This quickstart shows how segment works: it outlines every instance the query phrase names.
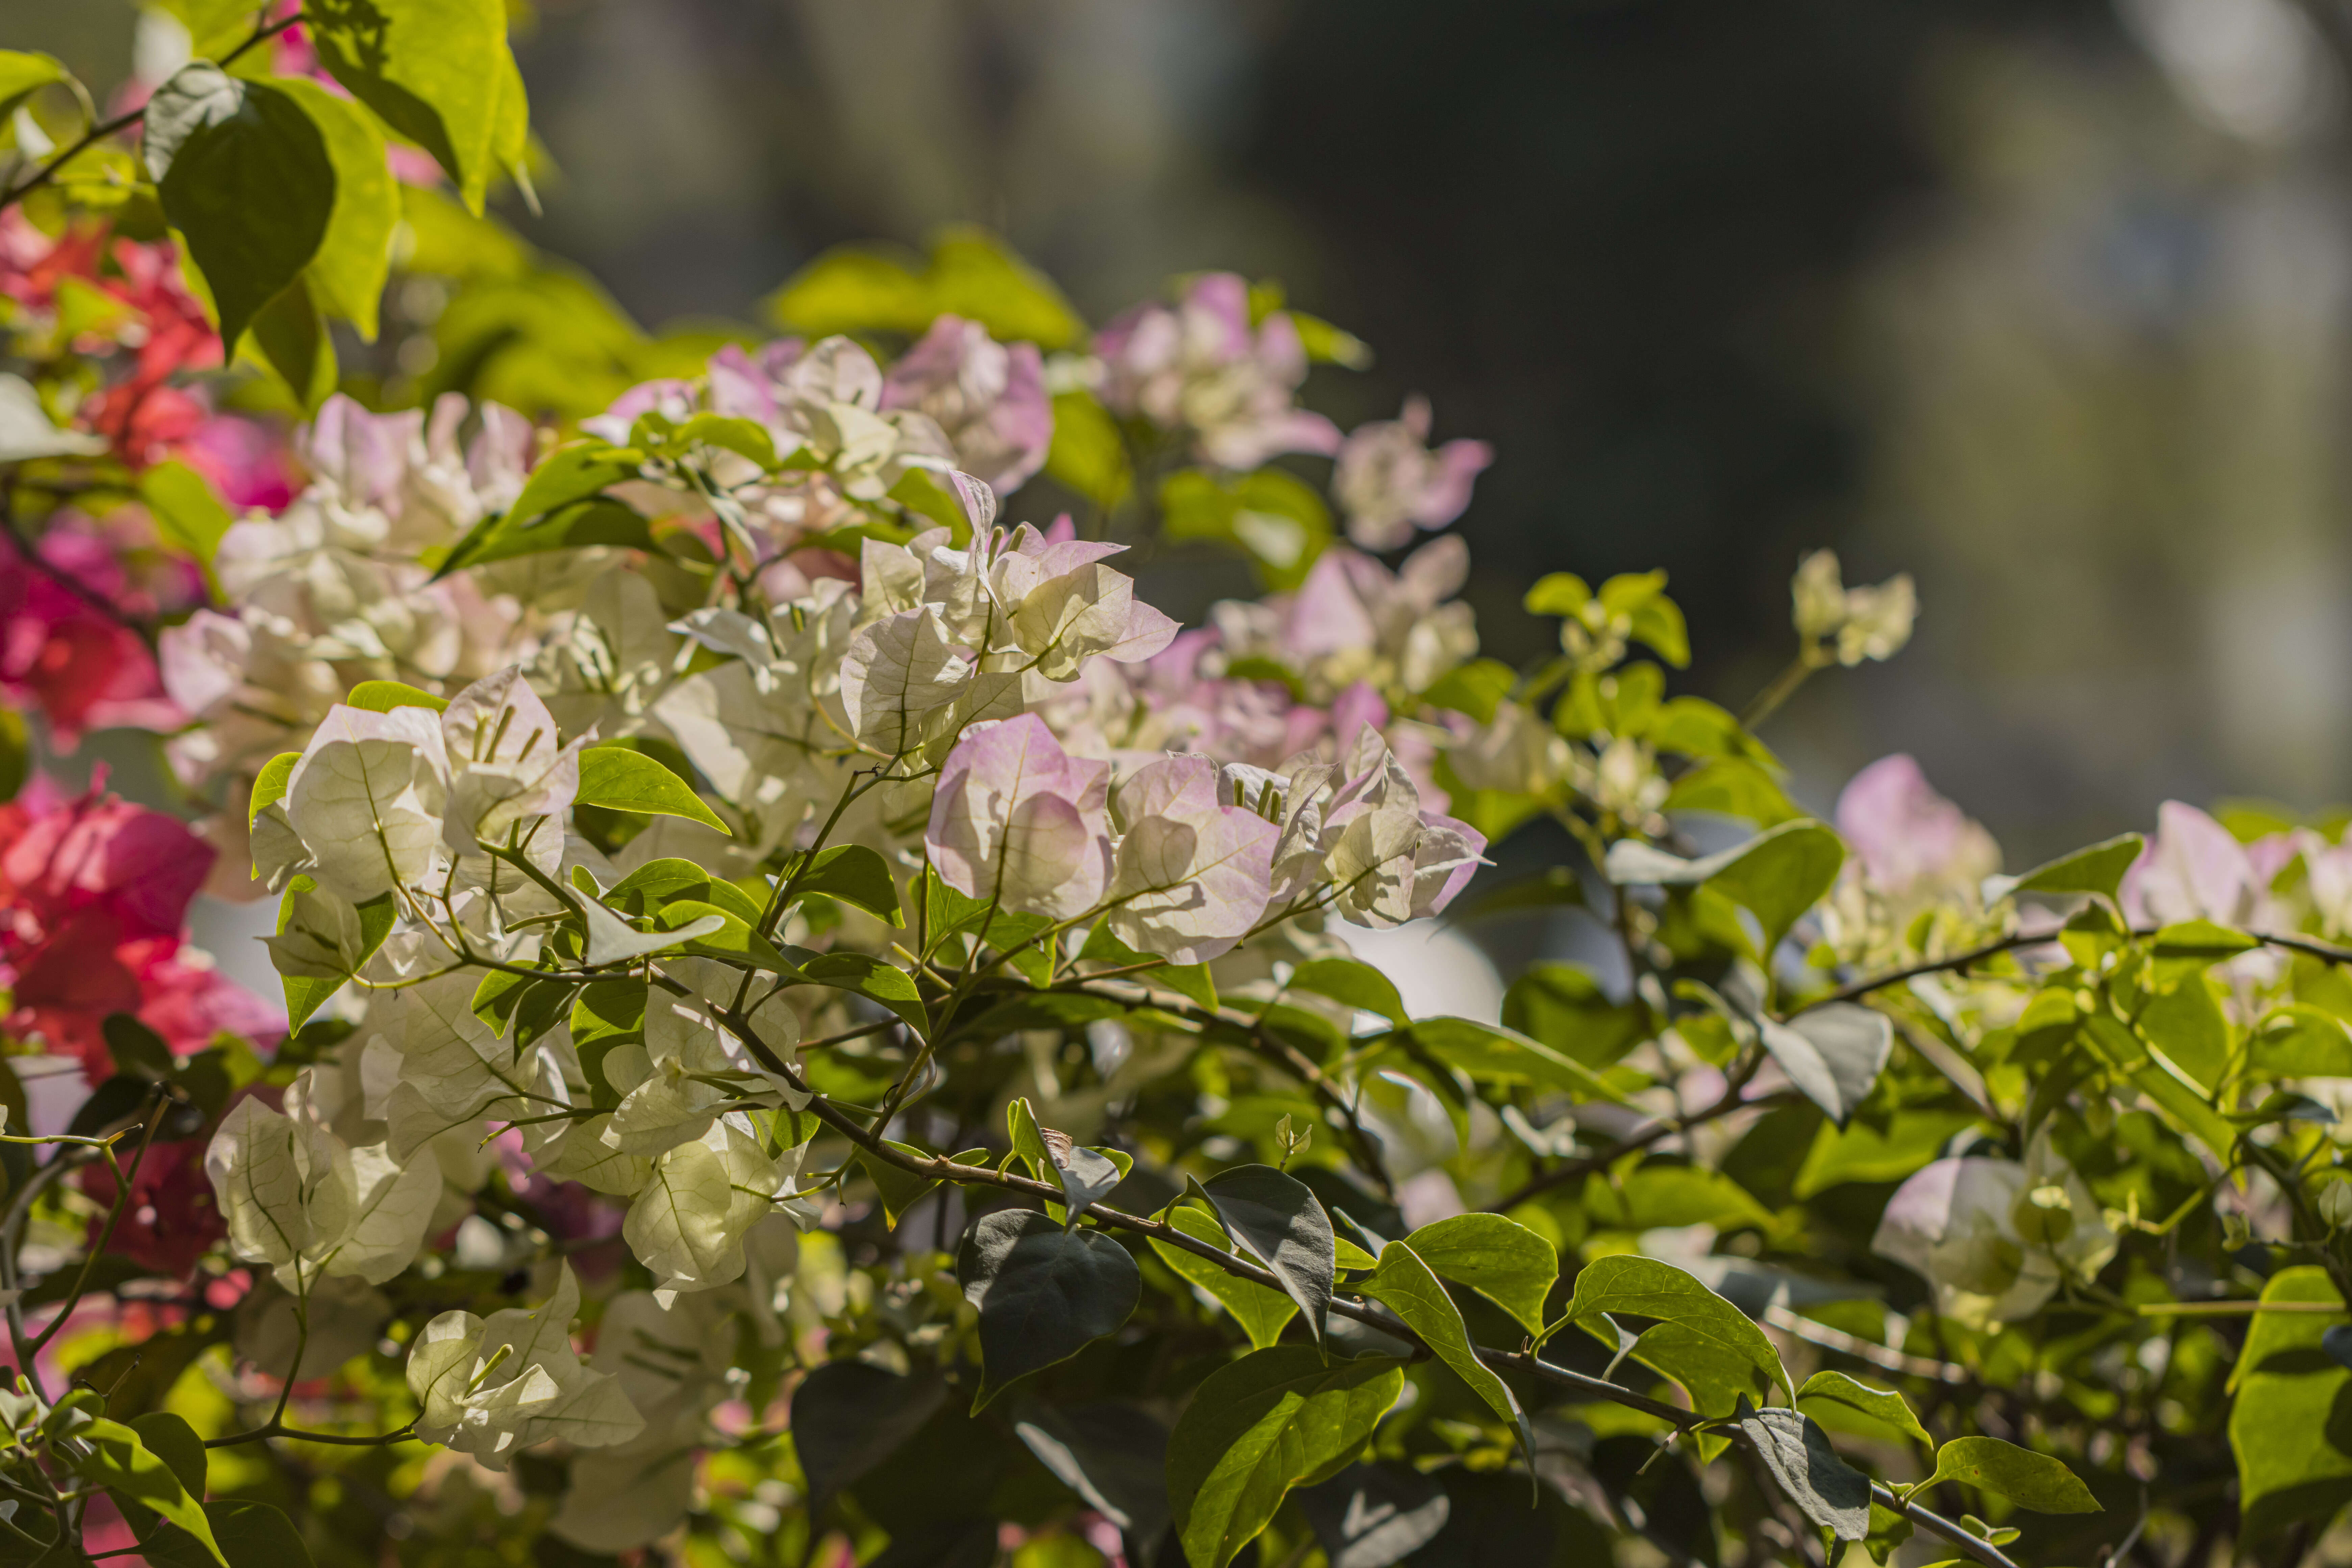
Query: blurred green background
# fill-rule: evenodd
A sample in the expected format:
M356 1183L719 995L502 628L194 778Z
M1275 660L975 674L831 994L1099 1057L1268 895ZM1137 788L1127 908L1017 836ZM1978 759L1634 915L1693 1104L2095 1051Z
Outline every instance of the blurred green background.
M2331 0L538 0L518 48L552 161L542 216L508 215L534 242L582 264L643 322L735 319L818 250L846 238L916 240L951 219L997 227L1099 321L1175 271L1220 266L1284 279L1294 300L1369 339L1381 357L1367 374L1319 369L1307 397L1349 425L1428 393L1441 436L1479 435L1500 449L1465 521L1488 648L1511 659L1542 651L1516 599L1538 574L1665 568L1695 626L1693 689L1737 705L1786 657L1786 577L1806 547L1837 546L1854 582L1914 571L1924 605L1917 640L1895 664L1817 679L1770 732L1817 807L1864 761L1904 749L2003 839L2011 864L2151 819L2158 798L2260 795L2308 809L2352 794L2352 588L2344 411L2352 310L2352 13ZM93 80L117 80L131 57L133 13L122 0L0 0L7 42L54 50Z

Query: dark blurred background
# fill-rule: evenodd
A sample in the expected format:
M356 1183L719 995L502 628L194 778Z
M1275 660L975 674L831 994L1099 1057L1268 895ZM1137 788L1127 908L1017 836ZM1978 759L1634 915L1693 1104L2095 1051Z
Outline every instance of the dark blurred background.
M530 237L585 267L645 323L753 316L757 300L827 245L975 220L1001 230L1099 321L1181 270L1223 266L1284 279L1295 302L1359 332L1380 354L1367 374L1319 369L1307 395L1347 426L1431 395L1441 437L1482 436L1500 450L1464 523L1478 568L1472 592L1490 650L1514 660L1543 650L1517 598L1539 573L1667 569L1695 626L1693 689L1737 706L1788 656L1787 577L1804 549L1835 545L1854 582L1913 571L1924 603L1917 640L1896 662L1817 679L1769 731L1816 806L1873 756L1906 749L2003 840L2011 863L2150 820L2160 797L2269 796L2308 809L2352 794L2352 578L2343 452L2351 248L2345 79L2352 17L2331 0L539 0L518 46L539 130L558 166ZM4 0L6 37L111 81L131 49L131 11L111 0Z

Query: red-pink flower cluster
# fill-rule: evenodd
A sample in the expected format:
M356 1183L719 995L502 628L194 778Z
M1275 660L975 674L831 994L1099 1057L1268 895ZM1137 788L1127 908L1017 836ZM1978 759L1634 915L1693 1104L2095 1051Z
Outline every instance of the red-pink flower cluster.
M100 784L75 798L37 779L17 801L0 806L0 978L13 1003L0 1027L10 1038L79 1060L89 1081L100 1081L114 1068L101 1026L112 1013L135 1014L178 1054L200 1052L224 1033L266 1042L284 1033L284 1018L276 1008L226 978L183 939L187 906L211 866L215 851L178 820L104 794Z

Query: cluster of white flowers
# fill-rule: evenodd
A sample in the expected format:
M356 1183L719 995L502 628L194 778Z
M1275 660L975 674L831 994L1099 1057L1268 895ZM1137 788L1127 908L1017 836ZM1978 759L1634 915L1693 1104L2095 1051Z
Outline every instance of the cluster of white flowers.
M571 1349L576 1288L567 1268L541 1269L541 1307L434 1319L410 1349L420 1433L495 1465L543 1438L614 1452L578 1475L556 1528L604 1550L650 1539L674 1523L728 1359L703 1365L703 1319L738 1310L772 1321L795 1226L814 1213L794 1188L814 1121L796 1049L812 1027L859 1017L847 993L810 980L767 944L800 933L771 872L772 910L744 908L756 871L834 842L879 853L912 908L926 877L1061 938L1098 928L1139 955L1198 965L1288 920L1389 926L1442 909L1480 862L1482 837L1436 810L1388 742L1377 699L1326 720L1265 765L1111 740L1105 719L1136 708L1180 629L1109 563L1120 547L994 521L996 499L924 413L890 407L871 360L838 340L637 397L599 436L644 437L649 417L749 419L816 454L824 485L733 475L716 492L769 526L805 528L809 506L856 501L912 465L934 471L969 526L862 542L855 579L772 561L753 592L672 616L644 574L549 573L564 591L496 623L509 660L442 698L384 679L456 679L467 663L389 637L454 590L373 556L446 548L522 489L528 435L494 415L466 468L445 411L425 433L341 407L311 449L343 452L286 518L241 523L228 613L187 631L178 650L222 689L182 754L256 778L247 817L255 878L283 899L273 963L357 1022L331 1060L305 1070L278 1108L247 1097L226 1118L207 1163L238 1257L275 1269L299 1317L408 1268L427 1235L464 1219L501 1142L509 1167L625 1202L621 1236L656 1287L608 1314L593 1367ZM1325 684L1434 678L1475 643L1440 603L1460 578L1458 546L1438 545L1392 577L1362 557L1335 558L1275 625L1227 612L1238 655L1357 605L1372 665L1329 671ZM576 828L584 780L617 741L674 742L708 784L698 823L670 814L608 857ZM291 685L317 700L248 720L258 648L299 668ZM722 906L644 896L680 853L712 884L740 877ZM653 1388L613 1346L634 1334L677 1350ZM366 576L365 615L331 613ZM251 754L274 736L300 742L265 763ZM380 685L338 701L354 673Z

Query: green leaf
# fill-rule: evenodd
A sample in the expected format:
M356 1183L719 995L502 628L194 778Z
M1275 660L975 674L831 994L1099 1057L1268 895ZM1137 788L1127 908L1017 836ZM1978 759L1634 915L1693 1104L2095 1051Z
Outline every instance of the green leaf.
M814 1369L794 1391L790 1403L790 1426L800 1464L808 1483L812 1518L820 1516L831 1497L867 1474L921 1430L943 1403L947 1386L936 1373L901 1375L866 1363L845 1360L827 1363Z
M305 12L307 29L324 68L387 125L430 153L456 183L467 210L479 214L507 130L500 124L504 97L511 89L503 0L314 0Z
M60 61L45 53L0 49L0 117L5 117L42 87L68 82L73 79Z
M170 1463L146 1447L138 1429L101 1417L78 1427L73 1435L89 1444L89 1452L75 1462L75 1468L86 1478L103 1486L119 1498L148 1509L194 1537L221 1568L236 1568L222 1552L199 1499L193 1498Z
M2141 853L2146 844L2141 835L2134 833L2119 836L2047 862L2019 876L1989 879L1983 892L1990 905L2020 891L2054 895L2088 894L2114 900L2123 877Z
M1402 1391L1400 1363L1380 1357L1327 1363L1315 1346L1300 1345L1261 1349L1213 1373L1201 1384L1170 1439L1167 1485L1184 1555L1193 1568L1223 1568L1270 1521L1291 1488L1322 1479L1352 1460Z
M589 437L557 447L533 469L506 515L509 525L525 530L550 513L572 503L596 496L611 485L636 477L644 459L635 448L616 447L602 439Z
M2000 1495L2020 1506L2038 1512L2053 1514L2103 1511L2101 1505L2079 1479L2060 1460L1990 1436L1965 1436L1948 1442L1937 1451L1936 1469L1921 1489L1954 1480Z
M1234 1319L1248 1338L1253 1348L1261 1350L1276 1342L1284 1329L1297 1311L1297 1304L1285 1293L1242 1278L1189 1250L1155 1237L1150 1242L1156 1255L1186 1282L1210 1294ZM1216 1222L1198 1209L1180 1205L1167 1213L1170 1225L1186 1236L1231 1254L1234 1248Z
M1416 1020L1396 1037L1480 1082L1557 1089L1582 1099L1600 1097L1622 1102L1625 1098L1587 1066L1514 1030L1459 1017Z
M864 845L847 844L821 850L798 873L787 873L787 880L794 880L799 893L821 895L860 909L897 927L905 925L896 882L887 861L876 850Z
M13 801L20 792L31 771L33 756L29 730L22 715L11 709L0 708L0 802Z
M264 305L292 283L318 253L327 231L335 195L335 170L322 133L292 97L276 86L238 80L206 60L193 60L158 89L145 110L142 155L170 224L184 236L216 305L223 342L234 345Z
M1081 1406L1059 1408L1033 1404L1014 1425L1014 1432L1040 1462L1085 1502L1133 1540L1158 1542L1170 1522L1165 1475L1169 1434L1159 1421L1134 1404L1096 1402ZM1062 1558L1061 1568L1078 1568L1077 1564Z
M139 493L162 533L208 569L219 542L235 520L208 480L177 458L156 463L139 477Z
M2325 1352L2323 1339L2344 1320L2327 1312L2274 1311L2252 1314L2231 1382L2235 1398L2228 1421L2228 1436L2236 1459L2244 1538L2250 1542L2274 1537L2300 1521L2326 1522L2352 1498L2352 1445L2347 1445L2336 1413L2352 1388L2352 1373ZM2300 1264L2281 1269L2263 1285L2262 1301L2338 1303L2342 1300L2324 1268Z
M1169 476L1160 489L1164 535L1171 541L1212 541L1234 544L1254 559L1267 587L1277 589L1297 588L1333 535L1329 509L1319 493L1282 468L1265 468L1224 482L1200 469L1184 468Z
M1662 805L1664 811L1706 812L1747 821L1767 830L1803 816L1771 774L1757 763L1738 757L1717 757L1706 762L1677 778Z
M1526 1453L1532 1458L1533 1434L1527 1416L1508 1385L1478 1358L1459 1310L1430 1267L1405 1241L1391 1241L1381 1249L1373 1277L1355 1287L1363 1295L1384 1302L1430 1347L1433 1352L1502 1419L1515 1426Z
M1617 885L1708 886L1754 912L1764 931L1763 952L1769 954L1795 921L1828 892L1843 863L1845 849L1836 834L1820 822L1802 820L1781 825L1729 849L1690 861L1628 838L1612 846L1606 859L1606 875Z
M676 430L676 439L682 448L697 446L719 447L747 458L765 471L776 468L779 459L773 438L765 427L751 419L705 412L693 415Z
M1055 1170L1055 1162L1033 1108L1024 1095L1009 1101L1006 1114L1008 1137L1013 1152L1026 1163L1034 1178L1045 1181Z
M1831 1531L1838 1541L1859 1542L1868 1536L1871 1521L1871 1487L1868 1478L1843 1461L1835 1452L1818 1423L1792 1409L1772 1408L1747 1413L1737 1423L1755 1452L1784 1492L1814 1524Z
M135 1417L127 1424L138 1433L146 1448L164 1461L184 1488L193 1498L201 1499L205 1493L207 1471L206 1452L204 1442L184 1417L166 1412L151 1412Z
M119 1072L134 1072L152 1079L167 1079L173 1075L178 1060L162 1037L132 1014L120 1012L108 1015L101 1023L101 1035Z
M1765 1017L1759 1024L1762 1044L1796 1088L1843 1129L1875 1084L1892 1054L1892 1025L1885 1016L1871 1008L1851 1003L1834 1003L1807 1010L1783 1025Z
M357 683L343 700L345 705L372 711L389 712L400 707L412 706L424 707L436 712L445 711L448 705L447 700L399 681L373 679Z
M811 957L799 967L799 975L807 982L858 994L882 1005L906 1021L918 1035L928 1035L930 1024L919 993L910 976L899 968L861 953L834 952Z
M811 337L877 331L919 335L941 313L981 322L999 341L1030 341L1049 351L1067 347L1085 335L1085 324L1050 280L1005 249L995 237L976 227L945 228L933 241L928 263L919 271L905 259L880 249L855 245L828 251L797 274L765 302L766 312L779 325Z
M1509 666L1493 658L1478 658L1455 668L1419 694L1430 706L1460 711L1480 724L1491 723L1501 700L1508 695L1517 681L1517 673Z
M1349 959L1319 959L1302 964L1291 975L1287 988L1325 996L1360 1010L1377 1014L1401 1027L1408 1024L1408 1016L1394 984L1383 973L1360 961Z
M894 1229L906 1212L940 1184L940 1180L911 1173L862 1148L856 1153L858 1162L874 1182L882 1199L888 1226ZM958 1163L977 1165L988 1163L990 1156L987 1150L970 1150L951 1157ZM911 1157L932 1158L930 1150L887 1139L882 1141L889 1147Z
M1531 965L1512 984L1505 998L1502 1021L1507 1026L1596 1070L1613 1065L1650 1033L1650 1010L1636 998L1615 1004L1591 971L1570 963L1541 963Z
M2227 1161L2238 1140L2238 1131L2212 1107L2203 1089L2182 1075L2180 1069L2148 1048L2147 1043L2121 1021L2103 1013L2084 1016L2078 1035L2099 1055L2125 1074L2154 1103L2177 1128L2201 1141L2218 1158Z
M1270 1270L1306 1314L1307 1324L1318 1342L1322 1339L1336 1271L1334 1237L1329 1216L1305 1184L1270 1166L1251 1163L1218 1173L1202 1187L1227 1232L1239 1247Z
M1592 597L1591 589L1584 580L1573 574L1553 573L1539 579L1526 592L1522 605L1530 615L1561 616L1577 615Z
M258 773L249 799L248 822L249 826L268 806L283 798L294 766L300 761L301 753L290 751L272 757Z
M2280 1077L2352 1077L2352 1035L2342 1019L2318 1007L2296 1005L2278 1008L2264 1016L2249 1037L2249 1060L2252 1070L2259 1075Z
M969 1228L958 1253L957 1274L967 1299L978 1309L983 1379L971 1407L975 1415L1013 1381L1072 1357L1095 1340L1118 1331L1139 1300L1140 1276L1131 1257L1111 1238L1093 1230L1066 1230L1040 1213L1013 1209L986 1215Z
M334 171L334 195L325 234L306 271L310 295L320 310L351 322L362 338L372 342L376 338L379 306L389 268L391 239L400 218L400 202L388 164L385 141L374 121L357 106L304 78L276 78L271 84L289 93L319 129Z
M563 550L598 546L650 551L658 548L643 516L628 505L606 497L594 497L559 507L536 522L510 525L508 513L485 519L452 549L435 573L436 579L457 570Z
M1148 986L1157 986L1173 992L1213 1012L1220 1006L1217 993L1207 964L1181 965L1160 963L1124 977ZM1092 928L1077 956L1082 961L1098 963L1115 969L1147 963L1151 957L1129 947L1114 934L1108 921L1100 921Z
M296 279L255 313L247 338L263 363L284 382L293 399L306 414L314 414L337 385L338 367L327 324L310 289L306 274Z
M1448 1217L1420 1227L1403 1238L1413 1253L1435 1273L1466 1286L1495 1301L1532 1333L1540 1333L1544 1326L1544 1306L1559 1273L1559 1257L1551 1246L1526 1226L1502 1215L1473 1213Z
M1633 1231L1705 1224L1727 1231L1748 1226L1762 1227L1769 1224L1771 1215L1735 1181L1720 1172L1675 1163L1652 1162L1622 1176L1613 1189L1599 1183L1588 1187L1584 1200L1594 1222L1615 1228Z
M577 804L646 814L673 816L695 821L731 836L731 831L684 781L654 758L625 746L608 744L587 747L581 752Z
M1657 1320L1640 1334L1631 1352L1634 1359L1683 1384L1700 1414L1717 1418L1730 1417L1743 1394L1759 1404L1789 1390L1789 1380L1776 1351L1753 1321L1686 1272L1653 1258L1616 1254L1597 1259L1580 1270L1564 1320L1585 1329L1613 1352L1621 1343L1610 1313Z
M1092 393L1080 388L1056 394L1051 401L1055 426L1045 467L1046 475L1106 511L1117 506L1127 495L1132 484L1130 467L1117 422Z
M1901 1394L1867 1385L1841 1372L1826 1371L1813 1374L1796 1393L1796 1407L1818 1415L1824 1411L1835 1412L1841 1424L1874 1436L1912 1440L1932 1454L1937 1447Z
M239 1499L222 1499L205 1503L203 1510L221 1552L232 1568L311 1568L312 1558L299 1531L286 1513L270 1504ZM151 1562L169 1563L175 1568L194 1568L211 1560L198 1542L178 1530L165 1530L146 1543L142 1552Z
M298 1028L338 991L381 946L398 918L394 893L388 892L352 907L356 916L355 927L349 932L349 945L338 948L339 973L307 975L279 973L288 1010L289 1028ZM290 879L281 898L277 928L281 936L287 931L302 895L319 892L314 879L299 874Z
M764 912L763 902L738 884L721 879L693 862L673 857L648 861L605 891L605 901L618 907L630 907L633 912L649 912L673 901L687 900L711 905L749 925L757 923Z

